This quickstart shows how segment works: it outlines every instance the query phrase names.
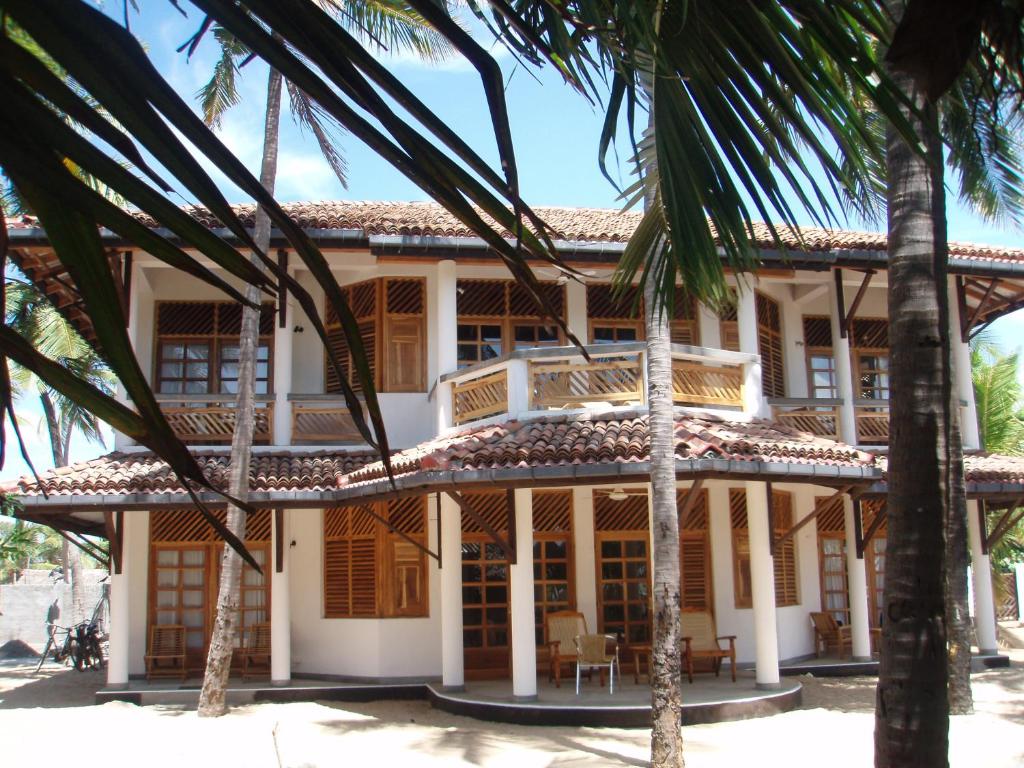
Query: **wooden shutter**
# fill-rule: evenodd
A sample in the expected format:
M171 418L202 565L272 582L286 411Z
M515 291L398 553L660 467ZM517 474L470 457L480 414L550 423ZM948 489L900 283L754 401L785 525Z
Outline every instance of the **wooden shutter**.
M700 493L692 507L684 519L680 520L680 552L681 608L690 610L713 611L713 601L712 597L710 547L708 536L708 499L706 490ZM681 509L689 490L678 490L677 495L677 506Z
M785 373L783 365L783 353L780 310L777 302L760 293L756 293L756 307L758 338L758 349L762 362L762 386L764 395L768 397L785 397Z
M734 580L734 602L736 608L752 608L752 595L748 522L745 491L743 489L729 488L730 521L732 532Z
M774 567L776 606L795 605L799 603L795 537L791 537L781 544L777 546L773 560ZM772 498L774 527L776 537L791 528L793 524L792 495L785 492L773 491Z
M734 305L725 309L720 315L719 323L720 333L720 348L731 351L740 351L737 308Z
M674 301L673 316L670 322L670 335L672 344L700 345L699 313L697 302L693 297L678 289L674 294Z
M377 580L376 521L363 507L338 508L324 511L324 612L326 618L371 617L377 615Z
M388 278L385 282L385 292L386 302L384 318L383 348L384 352L384 392L421 392L426 390L426 345L425 288L423 279Z
M383 543L382 562L381 605L380 616L408 617L428 615L427 563L425 554L418 547L379 523L380 539ZM422 544L426 544L427 524L427 498L423 496L392 500L379 505L379 513L387 518L395 530L405 534Z
M344 287L342 292L356 320L371 372L375 380L375 384L379 386L379 373L377 369L378 321L377 311L380 280L371 280ZM356 391L360 391L361 387L354 374L351 352L338 317L334 311L332 306L328 301L325 313L325 328L327 332L330 349L338 359L344 377ZM325 392L335 393L341 391L341 384L325 349Z

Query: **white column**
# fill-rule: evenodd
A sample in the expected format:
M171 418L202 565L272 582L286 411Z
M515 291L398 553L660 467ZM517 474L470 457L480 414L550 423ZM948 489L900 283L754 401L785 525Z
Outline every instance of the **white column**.
M718 315L710 310L704 303L698 303L698 309L700 336L700 345L709 348L721 348L721 332L720 321Z
M743 274L738 277L737 316L740 351L748 354L759 355L755 293L756 279L753 275ZM744 364L744 383L743 392L745 412L755 416L768 416L768 408L763 396L762 383L762 368L759 356L756 362Z
M130 281L130 297L126 320L128 337L134 352L144 373L151 384L152 349L153 301L152 291L141 265L135 264L132 270ZM115 430L113 430L114 449L119 450L135 444L134 440ZM119 381L116 390L116 399L124 404L128 404L128 398L124 387Z
M145 583L134 583L138 577L145 579L146 562L135 562L133 540L140 532L137 524L146 513L129 511L123 514L122 551L122 573L110 573L110 606L109 639L107 666L107 685L113 687L126 687L129 679L131 631L132 627L131 588L146 590ZM142 525L144 529L148 532L148 526Z
M278 530L277 525L272 525L271 550L271 562L267 564L271 577L271 680L273 685L287 685L291 678L290 596L289 578L291 553L290 542L290 524L291 510L283 510L282 519L282 530ZM283 556L281 573L277 571L276 555L279 537L281 539Z
M849 337L840 337L840 310L834 281L829 282L829 303L837 395L843 402L839 409L839 419L840 439L851 445L857 444L853 381Z
M745 485L749 539L752 598L755 638L756 684L759 689L777 688L780 682L774 574L774 563L770 551L770 532L768 522L768 505L766 484L749 480Z
M852 646L851 650L854 660L866 661L871 659L870 636L870 623L868 611L868 597L865 559L857 557L854 515L854 504L848 495L843 495L849 599Z
M453 418L450 385L441 383L440 376L456 370L457 366L457 297L456 264L454 260L443 260L438 263L437 268L436 295L434 301L436 308L436 326L434 336L436 346L435 357L437 364L438 379L434 395L435 403L436 431L439 433L453 425Z
M1024 624L1024 563L1017 563L1014 565L1018 612L1018 621Z
M964 450L980 449L981 443L974 393L969 344L962 341L960 328L961 320L955 285L955 277L951 275L948 277L949 287L949 307L951 355L957 401L967 403L959 408L961 433Z
M293 368L293 330L295 323L294 305L292 301L286 300L286 321L284 327L281 327L279 316L275 317L274 346L274 370L273 383L274 391L273 444L280 446L290 445L292 441L292 429L291 406L288 397L292 390Z
M588 630L596 632L598 627L596 581L596 560L593 497L593 488L578 486L573 489L573 548L575 569L576 595L576 609L584 614Z
M586 298L586 285L580 281L570 279L566 285L566 321L569 328L583 344L589 343L588 322Z
M441 606L442 684L446 689L460 689L464 687L464 668L461 559L461 512L457 504L445 493L440 496L441 553L442 561L440 570Z
M981 653L995 653L998 647L995 610L990 561L990 557L982 552L982 533L978 512L978 501L970 499L967 503L968 541L971 555L975 626L978 647Z
M537 680L534 600L532 491L528 488L514 490L516 538L516 564L510 566L510 614L511 624L513 696L518 699L535 699L537 695Z

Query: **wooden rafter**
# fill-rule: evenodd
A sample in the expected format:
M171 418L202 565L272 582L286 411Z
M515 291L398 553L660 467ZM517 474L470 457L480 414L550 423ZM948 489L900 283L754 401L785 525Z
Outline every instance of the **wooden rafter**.
M278 265L281 271L282 276L279 280L278 291L278 305L279 327L283 329L287 327L287 286L283 275L287 273L289 257L288 251L284 249L279 249L277 255Z
M449 490L444 492L456 502L462 512L475 522L503 551L509 564L516 564L515 550L511 546L508 540L503 537L472 507L458 491Z
M773 496L772 485L770 481L765 483L767 502L767 517L770 555L774 558L776 550L776 544L774 535L775 525L774 503Z
M419 550L440 563L440 557L421 542L417 541L404 532L394 527L390 520L376 513L373 508L372 504L361 505L360 509L368 514L373 518L387 527L390 532L395 534Z
M849 309L845 309L845 300L842 282L842 272L839 268L834 271L836 284L837 300L839 316L840 334L842 338L846 338L850 330L851 324L870 284L872 278L875 274L875 270L864 270L864 277Z
M84 539L80 539L73 536L70 533L60 529L55 529L64 539L102 564L110 570L110 562L107 556L100 550L96 548Z
M683 521L684 521L692 510L700 496L700 494L703 484L703 478L696 479L688 490L683 502L678 509L678 519L681 527Z
M966 291L963 276L957 275L955 279L956 294L959 320L961 341L967 344L969 333L969 329L966 322L968 309L966 295Z
M859 499L854 500L854 511L855 533L856 555L857 559L863 559L867 544L870 542L887 517L887 502L883 499L882 504L867 531L863 531L862 510L862 506Z
M987 507L983 504L979 505L979 512L981 516L982 550L983 554L988 554L992 547L1006 535L1024 516L1024 496L1011 503L996 524L991 533L987 533Z
M795 524L788 530L778 536L774 543L776 548L792 537L803 527L818 517L819 513L829 506L833 500L849 492L854 486L846 486L837 490L833 495L820 498L813 509L812 512Z
M977 307L973 310L967 323L967 327L969 330L982 315L998 285L1000 281L998 278L993 278L989 284Z

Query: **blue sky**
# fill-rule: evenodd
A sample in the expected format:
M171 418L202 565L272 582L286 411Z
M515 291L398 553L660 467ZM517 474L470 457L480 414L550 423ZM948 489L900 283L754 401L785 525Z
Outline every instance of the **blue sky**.
M597 150L603 112L564 85L550 67L541 72L521 68L512 57L496 46L494 50L506 76L508 102L523 197L533 205L618 207L617 192L598 171ZM313 138L302 133L284 112L276 195L282 201L325 199L380 200L425 200L429 197L350 135L340 137L348 167L348 188L344 190L325 163ZM408 56L382 54L382 59L398 77L482 156L493 163L497 155L478 74L464 61L454 60L437 65L426 65ZM146 47L154 63L178 92L189 99L208 78L217 54L215 41L210 36L189 61L174 50L194 32L203 16L184 1L189 17L183 18L167 0L148 0L139 4L144 12L131 15L131 27ZM256 61L243 69L241 88L242 102L226 115L220 134L224 142L256 174L262 147L262 121L267 69ZM949 198L949 239L1019 247L1024 240L1020 232L988 225ZM38 469L51 466L42 432L36 432L39 410L27 403L22 406L32 455ZM1000 320L993 329L998 339L1011 348L1019 346L1024 329L1024 313ZM14 449L0 473L0 478L16 477L28 471ZM81 460L102 453L102 448L77 440L71 449L74 460ZM214 172L230 200L242 200L242 195ZM105 5L113 15L121 14L121 2ZM864 228L863 222L851 221L849 227Z

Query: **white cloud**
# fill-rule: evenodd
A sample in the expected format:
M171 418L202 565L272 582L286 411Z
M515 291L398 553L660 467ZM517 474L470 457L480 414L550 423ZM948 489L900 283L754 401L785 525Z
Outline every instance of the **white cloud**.
M337 198L341 190L340 183L319 150L308 152L300 152L285 150L279 153L276 192L276 196L281 199L316 200Z

